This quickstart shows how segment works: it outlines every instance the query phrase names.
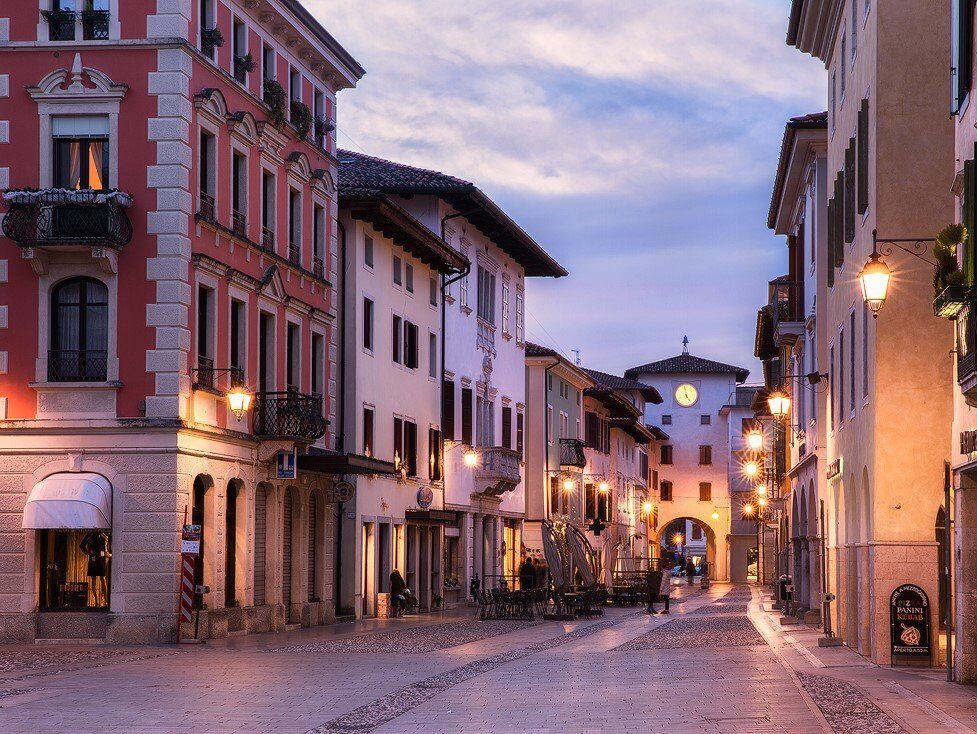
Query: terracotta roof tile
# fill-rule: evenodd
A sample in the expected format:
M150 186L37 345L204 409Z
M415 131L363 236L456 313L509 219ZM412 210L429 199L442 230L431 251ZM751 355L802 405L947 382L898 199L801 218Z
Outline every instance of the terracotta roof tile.
M749 374L748 369L711 360L684 353L673 357L628 369L625 373L626 378L632 379L642 374L698 373L703 374L735 374L737 383L745 381Z

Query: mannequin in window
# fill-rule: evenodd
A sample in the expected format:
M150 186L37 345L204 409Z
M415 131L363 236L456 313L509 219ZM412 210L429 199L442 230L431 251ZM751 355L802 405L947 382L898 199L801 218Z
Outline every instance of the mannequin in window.
M106 607L108 594L107 580L109 560L111 556L110 549L110 540L108 535L102 531L92 531L83 538L80 545L82 552L88 557L87 570L87 576L92 580L90 584L93 596L93 607Z

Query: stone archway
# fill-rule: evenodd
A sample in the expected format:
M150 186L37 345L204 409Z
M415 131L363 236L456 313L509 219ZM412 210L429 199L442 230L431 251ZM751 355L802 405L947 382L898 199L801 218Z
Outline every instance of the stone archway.
M728 580L728 561L725 535L720 537L713 526L709 522L693 516L677 516L660 523L653 541L658 544L660 557L665 558L670 557L674 558L677 552L685 558L698 555L695 551L702 547L709 572L709 578L713 580ZM701 538L695 537L695 528L701 529ZM682 535L681 543L676 542L676 535Z

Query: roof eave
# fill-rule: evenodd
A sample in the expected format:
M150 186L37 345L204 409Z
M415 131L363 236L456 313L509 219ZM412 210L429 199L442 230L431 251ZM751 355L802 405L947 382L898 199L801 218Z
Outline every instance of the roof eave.
M343 77L340 84L335 85L340 88L352 88L367 72L357 60L334 38L299 0L278 0L284 8L294 15L302 24L328 52L328 59L336 72Z
M837 25L840 19L843 0L792 0L786 37L786 43L804 53L810 54L826 64L833 51Z
M788 234L789 220L792 207L784 207L789 192L795 190L794 185L801 175L810 150L823 142L826 153L827 141L827 125L806 125L802 126L788 122L786 127L775 177L773 190L768 211L767 226L778 234Z

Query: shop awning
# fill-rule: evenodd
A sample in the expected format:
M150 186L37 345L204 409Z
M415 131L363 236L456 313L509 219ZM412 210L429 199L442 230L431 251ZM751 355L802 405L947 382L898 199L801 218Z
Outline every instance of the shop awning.
M298 455L298 465L300 470L318 472L336 475L364 474L369 475L393 475L397 473L394 463L351 453L343 454L333 451L324 450L313 447L307 453Z
M112 486L104 476L92 473L79 472L54 474L38 482L31 491L24 509L22 528L27 529L111 529Z

